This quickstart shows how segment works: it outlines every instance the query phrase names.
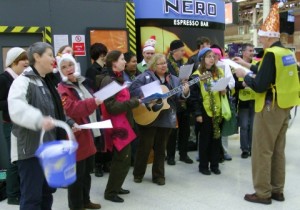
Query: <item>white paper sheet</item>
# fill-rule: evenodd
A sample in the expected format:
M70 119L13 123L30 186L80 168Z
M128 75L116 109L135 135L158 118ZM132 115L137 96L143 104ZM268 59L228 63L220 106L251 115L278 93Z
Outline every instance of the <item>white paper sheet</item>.
M226 87L228 84L230 80L230 77L226 77L228 78L222 78L220 79L216 82L212 84L211 90L214 91L221 91L226 89Z
M190 76L192 72L194 64L187 64L189 65L184 65L180 67L179 72L179 78L182 79L188 79Z
M101 100L104 100L114 95L120 91L127 86L126 85L126 84L122 86L117 83L117 82L114 81L112 82L101 89L95 93L94 94L95 97Z
M230 66L234 68L240 68L245 70L246 72L247 73L252 72L250 70L235 62L230 59L221 59L222 62L226 63Z
M161 94L163 93L158 80L157 80L155 81L154 81L143 86L141 86L141 89L145 98L155 93L159 93Z
M98 129L96 128L100 129L109 128L113 128L113 126L111 122L111 120L106 120L104 121L91 123L79 125L78 124L77 128L84 129Z

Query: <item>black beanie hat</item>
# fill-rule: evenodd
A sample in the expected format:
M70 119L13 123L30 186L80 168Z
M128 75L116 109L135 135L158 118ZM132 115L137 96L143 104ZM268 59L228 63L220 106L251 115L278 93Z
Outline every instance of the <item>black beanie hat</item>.
M172 51L182 47L184 47L184 43L180 40L175 40L171 42L170 47L170 51Z

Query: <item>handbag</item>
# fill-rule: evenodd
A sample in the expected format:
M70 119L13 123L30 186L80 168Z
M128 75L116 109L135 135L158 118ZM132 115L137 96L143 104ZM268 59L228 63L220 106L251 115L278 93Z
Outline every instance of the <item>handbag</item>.
M230 107L231 113L231 118L228 120L224 120L222 126L221 131L221 135L224 136L229 136L238 133L237 118L236 113L236 109L233 100L232 96L231 98L230 96L228 102Z
M222 107L221 105L222 117L226 120L230 120L231 118L231 111L227 96L228 95L223 95L225 96L221 96L221 103Z

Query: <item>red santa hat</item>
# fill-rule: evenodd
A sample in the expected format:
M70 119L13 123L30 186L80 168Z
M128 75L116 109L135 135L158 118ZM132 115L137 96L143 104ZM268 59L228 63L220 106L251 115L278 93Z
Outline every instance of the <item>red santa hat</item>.
M261 26L258 32L259 37L260 36L269 37L280 38L280 27L279 8L280 8L285 4L282 2L278 3L274 3L267 17L264 22Z
M153 34L145 43L144 45L143 52L148 51L148 50L155 51L156 38Z

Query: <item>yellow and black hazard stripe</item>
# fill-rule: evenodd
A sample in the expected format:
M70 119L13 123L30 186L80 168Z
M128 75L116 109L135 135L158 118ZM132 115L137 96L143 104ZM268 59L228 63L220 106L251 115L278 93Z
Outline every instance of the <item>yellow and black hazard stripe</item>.
M42 33L43 37L43 41L48 43L51 44L52 42L52 40L51 27L49 26L42 27L38 26L1 26L0 24L0 33Z
M130 51L136 54L136 36L135 19L135 7L134 3L127 2L126 5L126 27L128 28L129 36L129 47Z

